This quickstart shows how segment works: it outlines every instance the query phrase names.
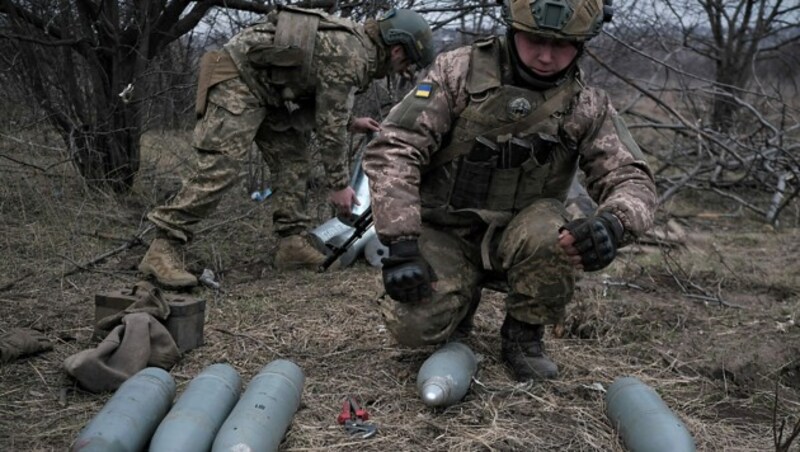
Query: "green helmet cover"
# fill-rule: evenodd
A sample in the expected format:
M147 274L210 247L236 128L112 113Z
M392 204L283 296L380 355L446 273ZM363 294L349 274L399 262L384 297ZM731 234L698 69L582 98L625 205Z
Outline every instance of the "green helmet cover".
M380 18L378 22L382 38L387 45L393 45L398 44L402 45L407 55L417 66L422 67L428 66L435 57L432 32L426 20L417 12L406 9L391 9Z
M587 41L600 33L603 23L611 21L613 15L612 0L503 0L503 18L511 29L533 34L552 39L557 39L581 42Z

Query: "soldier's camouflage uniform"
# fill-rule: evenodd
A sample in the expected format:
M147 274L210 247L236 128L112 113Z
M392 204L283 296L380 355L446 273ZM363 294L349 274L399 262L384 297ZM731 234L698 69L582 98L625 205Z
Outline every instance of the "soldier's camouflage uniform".
M440 55L418 85L385 119L380 135L368 147L362 164L370 180L371 200L377 233L385 244L418 237L421 254L435 271L434 297L419 303L398 303L386 297L379 302L388 328L400 342L411 346L444 342L471 312L479 298L480 287L489 280L508 282L507 314L527 324L552 324L561 319L572 296L577 273L557 243L559 227L569 221L563 205L572 179L578 168L586 174L586 185L599 210L613 212L625 227L623 246L651 226L656 203L655 187L651 169L604 91L583 85L577 67L565 83L539 92L514 85L509 53L503 38L493 38ZM498 136L535 115L538 107L551 98L562 99L546 118L513 133L533 144L533 158L493 173L488 195L480 203L462 203L455 192L475 190L481 181L469 179L456 182L461 158L443 159L445 149L465 143L473 144L476 136L509 140L510 135Z
M330 190L342 190L348 185L346 136L355 93L366 88L373 79L383 77L388 69L387 50L378 37L370 37L362 25L315 11L284 8L233 37L221 51L207 53L201 64L197 104L198 119L192 144L198 152L199 161L195 172L184 181L182 189L169 205L157 207L147 217L173 238L185 242L191 239L190 226L204 218L215 209L225 192L238 183L241 164L254 141L268 163L272 175L274 232L281 237L303 232L311 225L306 206L308 172L311 166L308 143L311 131L315 130ZM289 42L276 42L277 23L288 15L294 20L283 31ZM304 45L314 49L306 55L296 50Z

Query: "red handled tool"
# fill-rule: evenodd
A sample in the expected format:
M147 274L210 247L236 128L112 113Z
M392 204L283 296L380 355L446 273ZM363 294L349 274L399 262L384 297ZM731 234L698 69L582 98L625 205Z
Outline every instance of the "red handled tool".
M343 403L342 409L337 418L337 423L344 425L346 431L353 436L359 435L363 440L376 434L378 428L373 424L365 422L369 419L369 413L359 405L353 397L347 396Z

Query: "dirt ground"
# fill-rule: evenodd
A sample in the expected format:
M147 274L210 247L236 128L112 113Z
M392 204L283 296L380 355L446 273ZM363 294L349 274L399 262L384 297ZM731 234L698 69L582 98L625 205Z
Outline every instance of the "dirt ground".
M253 203L243 187L230 195L188 249L189 269L198 274L207 267L219 276L223 289L196 288L191 294L206 300L205 345L185 354L171 372L180 390L207 365L228 362L248 381L266 364L277 358L293 360L306 374L302 401L280 450L521 451L525 450L614 451L625 450L605 414L604 391L617 376L634 375L653 386L690 429L699 451L774 451L776 430L784 423L784 439L800 418L800 238L795 211L786 213L786 224L775 230L723 200L681 196L659 211L659 228L672 234L629 248L608 270L584 276L564 323L546 335L549 353L562 369L558 381L518 385L499 359L503 294L485 290L473 333L466 342L479 356L481 366L464 401L441 411L426 408L415 392L416 371L433 348L411 349L400 346L388 334L374 305L381 292L380 272L362 260L349 269L323 274L308 272L277 272L269 266L275 242L270 233L270 202ZM140 279L136 267L153 233L140 242L132 239L145 228L144 213L177 189L188 151L185 137L155 136L146 140L142 174L132 194L120 199L87 189L68 164L60 164L48 149L23 146L3 151L38 168L0 160L0 333L14 327L36 328L55 343L52 351L0 366L0 451L65 450L111 395L85 392L62 370L65 357L98 344L92 337L95 293L131 286ZM379 432L366 441L349 437L335 421L345 395L355 395L365 403ZM315 212L320 223L330 214L323 206ZM788 450L800 450L797 440ZM87 266L108 252L109 257Z

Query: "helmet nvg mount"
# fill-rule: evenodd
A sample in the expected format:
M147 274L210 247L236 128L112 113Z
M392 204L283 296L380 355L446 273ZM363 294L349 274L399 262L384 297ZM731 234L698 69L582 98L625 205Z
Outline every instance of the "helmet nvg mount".
M587 41L599 34L603 24L611 21L613 14L612 0L497 0L503 7L502 14L505 21L511 29L533 34L548 38L582 42Z
M407 55L418 67L425 67L433 61L434 55L432 32L426 20L417 12L406 9L391 9L380 18L378 22L382 38L387 45L401 44Z

